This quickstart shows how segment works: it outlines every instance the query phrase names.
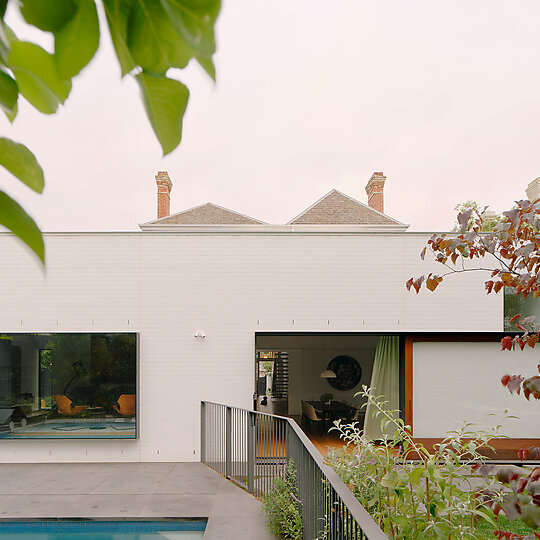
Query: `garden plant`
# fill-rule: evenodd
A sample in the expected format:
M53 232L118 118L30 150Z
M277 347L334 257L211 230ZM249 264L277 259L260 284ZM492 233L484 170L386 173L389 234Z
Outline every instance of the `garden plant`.
M387 535L393 539L424 539L433 538L460 539L488 538L478 524L485 521L492 536L497 527L492 507L502 499L503 486L495 475L478 476L477 464L486 460L480 451L491 449L490 441L499 437L497 426L492 433L474 431L472 424L465 423L430 451L411 437L410 428L399 417L399 411L387 410L385 400L364 386L359 394L373 407L374 413L380 420L384 432L395 432L377 444L366 438L357 423L343 424L338 420L333 428L347 444L344 448L331 452L327 460Z
M303 536L303 523L301 509L301 502L298 498L298 490L296 470L293 460L289 460L281 476L274 477L272 489L265 494L262 500L262 510L267 518L269 530L275 535L281 538L296 540L301 540Z
M433 292L447 276L468 272L486 272L490 275L484 284L487 293L505 291L513 293L515 299L540 298L540 201L519 200L513 208L502 213L503 219L489 232L483 232L484 219L479 210L471 207L457 215L459 227L455 235L434 234L420 254L423 260L428 250L445 269L441 274L431 273L407 280L406 286L409 290L413 289L418 293L423 286ZM507 487L506 495L500 503L492 502L495 513L503 512L512 520L520 518L528 525L535 528L540 527L540 468L519 469L499 477ZM534 316L526 316L516 313L510 320L519 332L512 336L502 337L501 350L512 350L518 347L522 350L526 347L534 348L540 339L540 334ZM522 394L527 400L540 398L540 378L537 374L527 375L502 373L501 382L511 393ZM539 460L540 448L534 447L519 450L519 458ZM495 473L490 467L480 469L486 476Z

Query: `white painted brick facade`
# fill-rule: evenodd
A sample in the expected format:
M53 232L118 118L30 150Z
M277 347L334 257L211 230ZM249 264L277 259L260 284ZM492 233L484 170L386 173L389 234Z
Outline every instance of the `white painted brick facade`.
M26 249L9 234L0 234L0 299L0 332L100 332L131 331L140 333L139 439L135 441L86 440L38 441L0 440L0 461L186 461L199 459L199 401L205 399L251 408L254 385L254 336L258 331L353 331L357 332L454 331L502 331L502 296L485 296L480 272L447 280L435 294L423 291L418 295L406 291L404 283L409 277L440 269L439 265L420 261L419 253L430 235L414 233L365 233L349 234L313 233L142 233L46 233L47 266L44 272ZM193 335L197 329L205 330L206 339L196 339Z

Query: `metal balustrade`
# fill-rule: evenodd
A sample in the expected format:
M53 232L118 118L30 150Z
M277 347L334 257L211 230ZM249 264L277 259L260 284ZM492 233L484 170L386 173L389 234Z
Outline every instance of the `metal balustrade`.
M293 461L297 472L298 496L304 527L304 540L389 540L331 467L325 464L323 458L296 423L289 418L203 401L201 405L201 461L259 498L271 490L274 478L282 475L289 460Z

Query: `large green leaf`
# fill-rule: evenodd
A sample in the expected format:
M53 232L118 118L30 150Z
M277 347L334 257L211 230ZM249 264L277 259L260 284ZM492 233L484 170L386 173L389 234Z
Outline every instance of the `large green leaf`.
M10 49L10 37L13 37L14 35L10 28L2 21L0 21L0 62L6 66Z
M65 81L59 76L53 56L36 44L20 41L16 41L11 44L11 50L8 57L9 64L14 74L21 94L39 111L46 114L53 114L57 109L59 103L63 103L68 96L71 89L71 81Z
M61 30L55 34L55 58L59 74L64 79L71 79L90 62L98 48L100 34L98 16L94 0L77 0L77 12Z
M189 91L185 85L178 81L164 77L155 76L141 72L136 77L142 92L143 100L148 117L161 145L165 155L175 149L180 142L182 133L182 122L184 113L186 109L189 96Z
M10 139L1 137L0 140L0 165L6 169L25 184L36 192L41 193L44 186L44 176L43 171L33 153L25 146Z
M75 14L77 10L76 3L72 0L22 0L20 10L26 22L42 30L56 33L61 30L64 26Z
M199 56L197 56L196 59L199 64L206 72L211 78L215 83L216 80L216 72L214 63L212 59Z
M169 17L158 0L134 0L128 23L127 43L133 60L145 71L155 74L165 74L169 67L184 68L195 55L194 51L176 31L171 24Z
M2 191L0 191L0 224L9 230L13 232L16 236L30 247L44 264L45 251L42 233L34 221L24 210L19 204Z
M12 124L16 117L18 112L18 108L17 103L11 112L5 111L4 111L6 116Z
M132 0L103 0L103 4L105 11L112 40L121 69L123 76L131 71L135 68L135 64L128 47L127 42L127 34L128 22L131 11L132 4Z
M18 94L18 86L14 79L6 72L0 69L0 106L6 113L13 113L16 109Z
M194 51L197 55L209 58L215 51L214 23L219 13L221 0L160 0L174 28Z

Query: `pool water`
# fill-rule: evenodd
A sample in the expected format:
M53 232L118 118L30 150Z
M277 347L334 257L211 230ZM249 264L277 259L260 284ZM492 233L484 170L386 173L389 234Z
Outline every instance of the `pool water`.
M199 540L203 538L206 521L198 520L126 521L62 520L52 521L24 521L0 522L0 540Z

